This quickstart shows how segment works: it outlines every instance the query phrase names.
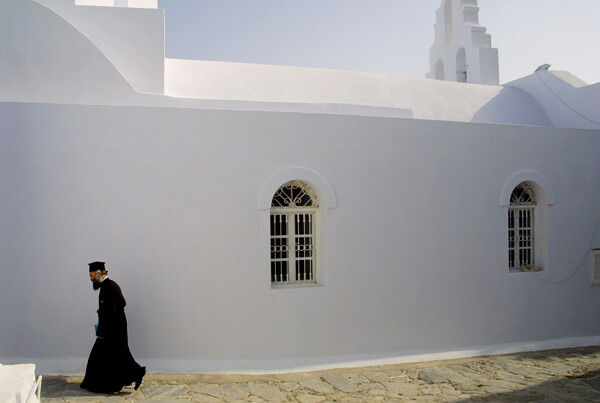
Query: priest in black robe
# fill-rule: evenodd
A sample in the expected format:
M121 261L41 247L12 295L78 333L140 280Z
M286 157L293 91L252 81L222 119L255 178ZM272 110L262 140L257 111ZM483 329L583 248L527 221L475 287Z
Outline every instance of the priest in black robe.
M96 331L96 340L89 357L84 378L80 386L92 392L101 393L117 393L125 386L135 383L135 389L138 389L146 372L145 367L141 367L133 358L128 345L127 322L124 310L126 303L120 288L117 283L108 278L104 262L94 262L89 264L89 274L95 290L99 290L98 324Z

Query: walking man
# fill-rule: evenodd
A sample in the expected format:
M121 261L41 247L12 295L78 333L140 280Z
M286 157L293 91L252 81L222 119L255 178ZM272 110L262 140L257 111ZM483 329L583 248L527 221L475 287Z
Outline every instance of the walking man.
M89 357L84 378L80 386L92 392L101 393L117 393L125 386L135 382L135 389L138 389L146 372L146 368L139 365L134 359L128 347L127 323L124 309L126 302L117 283L108 278L104 262L94 262L89 264L89 274L95 290L100 290L99 295L98 324L96 330L96 340Z

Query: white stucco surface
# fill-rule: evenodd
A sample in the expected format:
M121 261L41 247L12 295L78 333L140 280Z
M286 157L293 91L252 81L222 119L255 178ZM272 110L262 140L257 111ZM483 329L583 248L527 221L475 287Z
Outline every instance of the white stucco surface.
M596 128L598 110L594 108L600 95L600 89L597 85L572 87L574 80L553 75L542 81L514 82L506 86L480 85L335 70L172 59L164 59L164 16L162 10L126 8L76 6L61 0L8 0L1 4L3 20L0 39L1 100L7 101L198 108L376 116L452 121L564 127ZM556 103L575 105L576 114L557 112L562 107Z
M1 242L3 280L0 284L0 316L7 331L0 340L1 362L24 358L40 364L40 371L82 373L93 338L97 294L90 290L86 262L101 258L107 261L111 277L121 284L128 302L131 347L138 361L152 363L152 371L266 370L445 352L485 351L485 346L514 345L542 346L575 337L585 341L598 334L598 288L589 286L589 248L600 246L598 161L595 157L600 143L597 131L557 129L371 117L161 108L1 103L0 112L4 118L0 164L0 203L3 207ZM272 178L295 167L316 172L332 186L337 207L321 209L320 283L316 286L272 289L269 280L269 210L258 209L257 200ZM555 203L547 206L546 265L541 273L509 273L506 264L506 208L499 203L505 184L515 173L530 169L543 175L556 193Z
M433 120L474 121L548 126L549 121L544 112L534 100L521 92L497 86L473 85L433 80L345 71L294 67L170 59L165 60L165 94L172 97L282 103L361 105L374 107L412 110L413 118ZM498 104L490 109L489 104Z
M547 112L554 127L570 127L596 129L600 129L600 83L589 85L566 71L539 71L529 76L506 84L506 88L519 88L534 97Z
M134 95L134 91L121 74L105 55L87 37L53 11L44 6L32 1L7 0L0 3L0 70L1 100L52 102L68 102L77 98L80 102L107 101Z
M138 6L147 5L142 8L88 7L75 5L73 0L35 0L59 15L65 23L71 25L101 51L136 91L143 93L163 94L164 90L163 84L164 78L164 10L157 9L156 1L138 0ZM65 41L61 38L53 38L60 45ZM127 0L122 0L122 6L127 7ZM95 77L91 76L87 78L91 80Z
M0 363L35 362L42 373L82 373L94 338L97 301L87 275L87 262L102 259L125 293L132 354L152 372L277 371L303 367L369 364L598 343L600 287L590 287L590 249L600 248L599 86L584 84L567 73L543 71L504 86L483 85L319 69L168 59L161 58L163 24L160 10L59 4L58 0L6 0L0 3L0 273ZM317 285L271 287L269 200L278 187L291 180L306 181L317 194ZM507 212L511 187L526 181L536 193L536 262L544 270L532 273L510 271L507 266ZM114 22L126 24L117 33L140 30L117 43L109 29Z

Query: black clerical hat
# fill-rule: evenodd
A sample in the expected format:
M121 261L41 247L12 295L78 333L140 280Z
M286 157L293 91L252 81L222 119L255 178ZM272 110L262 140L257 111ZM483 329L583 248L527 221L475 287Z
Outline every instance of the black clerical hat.
M94 272L100 270L105 270L105 262L101 262L97 261L95 262L89 263L89 272Z

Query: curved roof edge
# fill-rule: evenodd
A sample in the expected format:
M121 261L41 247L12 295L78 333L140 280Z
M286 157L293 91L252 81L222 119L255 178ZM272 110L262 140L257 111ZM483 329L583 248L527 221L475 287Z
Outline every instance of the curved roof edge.
M108 101L136 94L127 81L104 54L83 34L52 10L31 0L4 0L0 5L0 75L0 100L23 102L61 102L102 100Z
M32 102L238 110L410 118L428 120L592 129L600 129L600 83L589 86L565 72L542 71L502 86L473 84L380 74L326 69L224 62L172 59L164 59L164 10L77 6L62 0L3 0L0 4L0 102ZM139 52L130 51L138 45L142 46ZM107 29L114 22L118 28Z
M532 98L520 90L498 86L469 84L420 78L413 78L390 75L326 69L225 62L172 59L165 59L165 94L176 99L197 99L227 101L242 101L254 103L308 105L325 109L325 105L337 105L338 111L329 112L338 114L344 104L345 114L360 114L366 110L410 110L414 119L543 126L551 126L551 122L539 104Z
M88 0L88 3L102 6L83 5L73 0L32 0L52 10L72 25L100 49L137 92L160 94L164 93L164 58L165 52L164 37L165 33L164 10L158 9L152 0L135 0L136 6L121 7L109 6L103 6L108 0ZM140 6L145 6L145 8L136 8Z
M517 88L527 93L543 107L552 122L552 126L566 128L600 129L600 89L600 83L589 85L567 71L555 71L543 70L506 84L506 88Z

